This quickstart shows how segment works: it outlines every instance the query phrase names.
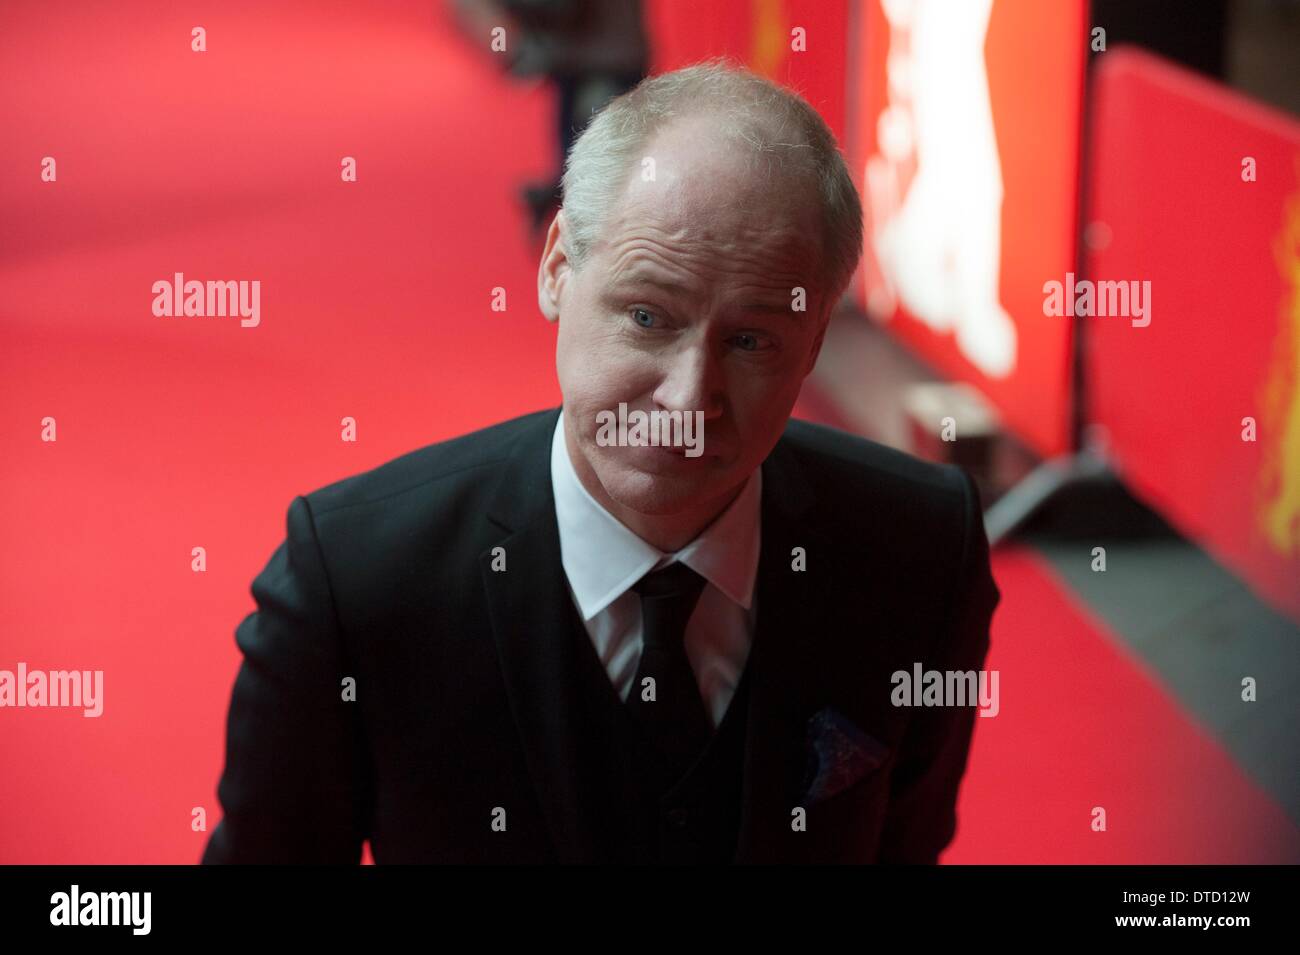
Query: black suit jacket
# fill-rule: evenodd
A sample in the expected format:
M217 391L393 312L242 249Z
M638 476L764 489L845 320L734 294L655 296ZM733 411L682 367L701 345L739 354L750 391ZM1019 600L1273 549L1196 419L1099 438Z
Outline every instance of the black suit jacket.
M243 658L229 708L225 767L217 791L225 813L204 850L203 863L282 862L357 863L366 838L377 862L586 862L608 858L590 826L598 793L588 780L590 736L572 717L576 682L559 648L574 618L561 561L550 474L550 447L559 407L524 416L419 450L292 500L285 538L251 586L258 607L236 629ZM990 618L1000 596L992 577L977 490L963 470L929 463L835 429L792 419L763 466L762 533L750 708L744 758L742 818L736 862L935 862L956 831L955 804L975 721L973 707L894 707L890 699L896 669L980 670L986 657ZM808 719L828 705L868 736L881 760L847 789L804 808L806 829L791 826L804 791ZM792 570L794 547L806 554L806 570ZM505 571L492 569L495 548L504 548Z

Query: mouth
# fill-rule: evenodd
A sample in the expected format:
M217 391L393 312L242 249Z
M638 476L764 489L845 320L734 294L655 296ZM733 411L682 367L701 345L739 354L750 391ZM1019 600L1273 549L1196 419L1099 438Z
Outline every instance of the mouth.
M696 460L706 457L703 447L698 445L694 447L666 445L659 445L657 446L652 446L652 450L656 450L663 453L686 458L690 460Z
M662 445L631 445L626 448L633 458L646 462L657 462L661 465L665 464L673 468L693 466L697 462L702 461L706 455L702 454L691 456L687 456L687 448Z

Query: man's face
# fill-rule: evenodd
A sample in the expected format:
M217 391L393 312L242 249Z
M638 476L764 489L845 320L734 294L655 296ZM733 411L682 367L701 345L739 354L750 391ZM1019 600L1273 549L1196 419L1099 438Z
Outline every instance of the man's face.
M776 444L820 347L826 303L821 288L819 214L810 190L761 174L752 175L709 135L710 122L696 118L668 126L647 145L644 155L654 160L655 179L645 182L638 167L603 234L579 272L565 258L563 212L553 221L539 271L539 301L546 318L558 321L557 372L571 435L587 465L613 501L644 515L671 515L728 499ZM617 413L621 401L630 411L702 412L702 454L690 458L677 449L598 445L598 413ZM805 290L804 310L796 310L796 288Z

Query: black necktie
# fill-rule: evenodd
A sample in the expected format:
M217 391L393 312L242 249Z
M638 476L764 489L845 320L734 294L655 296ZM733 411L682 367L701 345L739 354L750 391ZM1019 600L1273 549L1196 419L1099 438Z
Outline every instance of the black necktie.
M636 676L627 701L667 761L672 782L680 779L703 750L713 730L683 644L686 625L707 581L680 561L666 567L646 575L632 588L640 595L643 618L643 648ZM643 700L643 680L648 677L655 679L655 700Z

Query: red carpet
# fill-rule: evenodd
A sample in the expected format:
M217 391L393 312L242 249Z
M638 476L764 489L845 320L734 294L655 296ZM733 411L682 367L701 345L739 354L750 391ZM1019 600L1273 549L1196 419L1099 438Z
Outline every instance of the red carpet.
M0 516L0 667L104 670L104 715L94 720L69 710L4 710L0 735L0 863L196 862L208 833L190 831L193 807L205 807L209 832L219 817L215 788L223 757L225 712L238 660L233 628L253 606L248 587L283 536L286 508L294 496L424 444L560 401L554 378L554 330L536 311L535 255L524 246L514 184L549 171L551 98L500 80L422 3L371 10L343 5L283 7L273 19L259 2L203 9L209 52L189 51L193 12L162 5L126 25L97 3L0 11L0 60L24 77L24 97L6 97L0 115L11 148L0 151L0 218L13 227L0 231ZM242 329L237 318L154 317L152 283L180 271L196 279L261 280L261 324ZM358 182L340 181L342 156L357 157ZM58 159L58 182L38 179L44 155ZM339 440L343 416L357 419L358 443ZM207 548L207 573L189 569L194 546ZM508 312L489 310L495 286L507 289ZM46 415L57 419L57 443L39 440Z
M957 837L943 859L944 863L1228 864L1293 862L1300 850L1300 834L1270 796L1244 776L1224 748L1197 726L1109 631L1053 577L1045 563L1023 548L995 551L993 571L1004 596L995 615L987 668L1000 671L1000 713L994 718L978 718L969 770L963 785ZM1106 809L1106 832L1091 831L1093 807Z

